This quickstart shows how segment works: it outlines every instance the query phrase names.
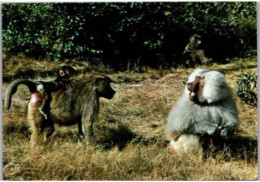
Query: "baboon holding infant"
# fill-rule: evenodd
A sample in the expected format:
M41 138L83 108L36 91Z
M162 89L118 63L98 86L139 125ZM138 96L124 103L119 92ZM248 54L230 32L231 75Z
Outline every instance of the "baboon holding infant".
M80 80L73 80L71 84L74 86L69 90L60 90L52 92L52 99L50 102L50 107L49 116L46 120L43 115L40 113L39 109L44 99L43 95L36 90L37 83L29 80L21 79L16 80L9 85L7 89L5 103L5 107L9 108L11 104L11 97L16 91L19 84L23 84L27 86L32 94L30 101L28 105L27 118L29 122L31 132L32 132L30 141L32 146L34 146L41 141L40 137L44 137L45 142L49 136L51 136L54 131L54 123L67 126L77 124L79 133L78 134L81 139L85 138L86 142L87 143L91 142L94 136L93 129L93 125L98 118L99 108L99 98L102 97L110 99L114 96L115 92L111 87L110 83L113 81L105 75L101 74L93 74L88 77L84 78Z
M228 85L223 74L217 71L210 71L202 69L197 69L188 77L188 81L182 96L177 102L170 113L167 120L166 133L167 137L171 140L171 149L174 153L178 154L186 152L190 149L196 148L200 149L199 137L205 135L218 135L226 138L232 136L239 123L238 114L236 104L232 96L232 90Z

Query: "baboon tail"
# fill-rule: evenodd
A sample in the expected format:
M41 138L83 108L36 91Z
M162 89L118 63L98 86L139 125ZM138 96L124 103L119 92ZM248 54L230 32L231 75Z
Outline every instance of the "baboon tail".
M37 91L36 88L36 83L32 81L25 79L18 79L14 81L10 83L10 84L7 88L5 96L5 101L4 105L6 109L9 109L11 105L11 101L12 95L16 93L18 85L22 84L26 85L29 89L31 93L33 93Z

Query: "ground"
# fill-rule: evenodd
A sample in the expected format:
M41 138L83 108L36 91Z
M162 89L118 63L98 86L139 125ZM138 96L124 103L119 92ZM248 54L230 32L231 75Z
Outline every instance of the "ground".
M257 108L247 104L234 94L238 107L241 124L235 136L228 145L217 150L209 149L208 155L199 159L193 156L178 157L171 154L169 147L169 142L164 134L167 115L176 101L182 94L188 76L194 69L175 68L154 70L147 68L142 74L129 71L116 73L108 72L109 76L117 82L113 86L117 92L112 100L101 99L99 120L95 127L95 143L86 147L79 143L76 136L77 132L76 127L56 127L56 131L47 145L30 149L29 144L30 131L26 122L26 106L31 94L25 86L20 86L17 93L13 96L11 110L3 110L3 171L5 180L253 180L257 179ZM51 70L59 67L61 63L52 63L15 57L3 62L3 75L4 81L2 89L3 93L12 79L19 77L19 75L26 76L31 73L31 79L36 79L52 80L54 75ZM230 64L222 65L200 66L209 69L217 69L225 73L227 79L233 90L236 86L237 75L242 71L251 71L256 72L256 59L233 59ZM92 71L85 63L68 62L80 72L79 77Z

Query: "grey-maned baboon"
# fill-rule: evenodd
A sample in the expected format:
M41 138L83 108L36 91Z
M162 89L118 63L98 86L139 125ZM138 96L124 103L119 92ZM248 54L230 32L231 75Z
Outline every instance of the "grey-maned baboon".
M32 93L30 101L28 105L28 109L27 118L29 122L31 133L31 145L33 146L40 141L40 136L44 136L44 142L54 131L54 123L67 126L78 124L79 134L80 139L85 137L87 143L92 141L94 135L93 130L93 123L97 120L99 111L99 98L102 97L110 99L114 96L115 92L111 87L110 83L113 81L110 78L102 74L93 74L88 77L84 78L80 80L73 80L73 87L68 91L60 90L52 92L52 99L50 105L49 117L47 120L43 118L43 115L39 112L39 108L43 100L43 96L36 90L36 83L32 81L22 79L16 80L8 86L6 94L5 107L10 109L11 101L11 96L16 92L18 84L23 84L27 86Z
M180 148L189 148L189 140L197 141L197 146L199 146L198 137L206 134L211 135L218 135L224 137L232 136L236 127L238 126L239 122L238 114L236 104L232 96L232 90L228 85L223 74L217 71L210 71L202 69L196 69L189 77L183 95L177 102L170 113L167 120L166 133L167 137L171 140L172 150L177 150Z
M213 59L209 58L208 59L205 55L205 51L204 50L200 48L201 42L202 44L202 39L200 35L196 34L195 34L191 36L188 43L185 48L183 54L185 57L186 64L191 65L189 66L194 67L196 63L202 64L206 64Z

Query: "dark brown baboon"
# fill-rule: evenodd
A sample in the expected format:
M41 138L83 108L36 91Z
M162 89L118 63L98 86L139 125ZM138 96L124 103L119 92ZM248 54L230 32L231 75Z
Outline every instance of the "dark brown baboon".
M72 82L73 86L69 91L60 90L52 92L52 99L50 105L49 119L45 120L42 115L39 111L39 108L43 100L43 96L36 90L36 83L28 80L17 80L11 83L8 88L6 94L6 102L5 104L6 108L10 108L12 92L14 94L19 84L25 84L29 89L32 93L30 101L28 105L28 112L27 116L32 134L31 135L31 145L33 146L40 141L39 137L42 136L44 137L44 142L53 133L54 129L54 123L67 126L77 124L79 131L79 138L85 138L87 143L91 141L94 135L93 130L93 125L97 119L99 111L99 98L102 97L110 99L114 96L115 92L111 87L110 84L112 81L110 78L102 74L93 74L88 77L84 78L80 80L75 80Z
M166 130L166 134L171 141L172 150L176 152L183 150L185 151L193 146L200 147L199 137L205 135L213 135L227 138L233 135L234 131L239 123L238 114L236 104L232 96L232 90L228 85L223 74L217 71L210 71L202 69L196 69L189 77L185 90L181 98L177 102L169 115Z
M213 59L205 57L205 52L204 50L200 48L201 42L202 44L202 39L200 35L196 34L195 34L191 36L188 43L185 48L183 54L186 60L186 64L192 67L194 67L196 63L203 64L207 64Z
M50 108L50 103L52 99L51 94L52 92L60 90L68 90L72 88L71 80L75 73L75 69L69 66L63 66L58 70L57 74L57 78L53 81L47 82L39 81L35 82L37 83L37 91L38 91L43 95L43 99L41 107L38 109L45 118L46 119L48 119L48 115Z

